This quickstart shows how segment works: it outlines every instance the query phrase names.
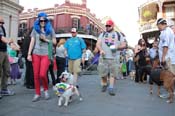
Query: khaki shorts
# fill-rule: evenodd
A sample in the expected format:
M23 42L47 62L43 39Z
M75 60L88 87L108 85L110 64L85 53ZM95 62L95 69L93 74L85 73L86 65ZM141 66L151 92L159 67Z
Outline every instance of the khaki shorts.
M171 60L169 58L166 62L168 67L168 70L172 72L174 75L175 73L175 64L171 64Z
M171 72L175 75L175 64L171 64L171 69L170 67Z
M68 63L69 72L74 73L79 73L81 70L80 66L81 60L82 59L78 59L74 60L69 60Z
M108 73L110 77L117 77L117 75L119 67L117 64L116 59L108 59L100 58L99 61L98 70L100 77L104 77L108 76Z

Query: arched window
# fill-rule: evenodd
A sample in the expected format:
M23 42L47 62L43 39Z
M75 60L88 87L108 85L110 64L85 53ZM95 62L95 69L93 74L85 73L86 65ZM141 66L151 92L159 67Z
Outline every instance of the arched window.
M19 26L18 37L23 37L25 32L27 31L27 24L25 22L22 22L22 24L21 22Z
M80 19L78 18L72 18L72 27L75 28L79 29L80 25Z

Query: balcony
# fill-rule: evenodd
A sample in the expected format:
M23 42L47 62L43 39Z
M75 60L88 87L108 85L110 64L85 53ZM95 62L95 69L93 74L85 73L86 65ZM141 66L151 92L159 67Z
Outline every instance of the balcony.
M100 34L98 32L91 29L92 30L82 29L84 28L80 28L76 30L78 31L77 32L80 34L92 35L96 37ZM72 27L59 27L61 28L56 28L55 31L56 35L57 34L70 33L70 31Z
M152 23L149 22L144 24L145 25L140 26L139 32L140 31L142 33L150 32L159 30L157 28L156 21L155 21Z

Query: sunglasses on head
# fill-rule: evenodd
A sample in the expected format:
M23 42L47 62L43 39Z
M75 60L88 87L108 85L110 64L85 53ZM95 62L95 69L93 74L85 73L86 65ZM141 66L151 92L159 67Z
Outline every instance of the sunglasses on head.
M40 22L47 22L47 20L40 20Z
M111 27L111 25L106 25L106 27Z
M0 22L0 24L4 24L4 22Z

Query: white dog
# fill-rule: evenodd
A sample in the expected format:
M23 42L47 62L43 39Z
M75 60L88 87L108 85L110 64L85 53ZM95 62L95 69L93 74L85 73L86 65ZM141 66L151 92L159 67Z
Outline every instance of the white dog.
M65 81L63 82L74 85L74 76L70 73L66 71L62 72L62 73L59 78L62 80L60 81Z
M76 86L73 86L73 85L62 82L61 83L57 83L56 85L57 91L57 95L60 96L58 100L58 106L61 106L62 104L62 102L65 98L64 106L67 106L71 96L75 94L78 96L79 96L79 100L82 101L83 100Z

